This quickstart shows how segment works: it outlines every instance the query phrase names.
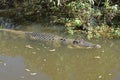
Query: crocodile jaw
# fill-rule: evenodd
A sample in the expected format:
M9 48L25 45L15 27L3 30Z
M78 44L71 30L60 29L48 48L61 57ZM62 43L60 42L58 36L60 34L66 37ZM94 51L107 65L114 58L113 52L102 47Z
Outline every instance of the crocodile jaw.
M97 48L101 48L101 45L97 44L96 45L95 47Z

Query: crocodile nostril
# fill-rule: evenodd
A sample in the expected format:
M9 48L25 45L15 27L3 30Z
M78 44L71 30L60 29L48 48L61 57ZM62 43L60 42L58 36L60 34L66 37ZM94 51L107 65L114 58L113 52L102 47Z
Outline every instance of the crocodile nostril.
M76 44L78 44L78 41L73 41L74 46Z
M62 41L65 41L65 39L63 38L59 39Z

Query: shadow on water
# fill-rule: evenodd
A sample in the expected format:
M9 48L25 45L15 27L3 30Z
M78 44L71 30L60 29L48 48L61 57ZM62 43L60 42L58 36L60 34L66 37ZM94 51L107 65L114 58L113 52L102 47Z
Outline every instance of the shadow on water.
M4 36L0 33L0 80L100 80L98 79L105 80L120 80L120 48L120 43L119 39L113 40L107 40L93 41L97 43L98 41L102 46L102 48L100 49L87 49L81 48L83 49L71 48L73 49L65 47L67 46L58 47L54 47L50 48L50 46L43 45L42 43L34 42L29 41L25 39L21 39L17 37L12 37L8 35ZM30 30L37 31L38 31L38 29L34 29L33 26L26 28L26 30L32 31ZM47 30L50 28L46 27L43 31ZM56 34L59 32L56 32L56 28L54 28ZM37 25L35 26L39 28Z

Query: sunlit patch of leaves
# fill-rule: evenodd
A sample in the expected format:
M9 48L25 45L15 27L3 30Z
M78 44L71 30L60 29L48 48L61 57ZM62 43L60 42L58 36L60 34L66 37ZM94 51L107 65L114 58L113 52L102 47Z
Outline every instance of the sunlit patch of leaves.
M98 26L94 28L90 31L88 31L87 36L88 39L95 38L99 38L101 37L104 38L102 37L107 38L120 38L120 28L114 28L104 25L102 26Z
M68 27L66 28L68 33L72 35L74 34L74 32L71 27Z

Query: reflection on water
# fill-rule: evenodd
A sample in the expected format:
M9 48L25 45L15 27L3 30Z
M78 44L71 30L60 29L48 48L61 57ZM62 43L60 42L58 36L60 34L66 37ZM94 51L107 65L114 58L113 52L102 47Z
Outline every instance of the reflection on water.
M3 80L22 80L20 79L25 80L35 80L33 79L37 80L41 80L39 79L46 80L51 80L48 76L37 71L35 72L31 72L30 70L26 69L25 65L23 60L24 60L22 57L18 56L15 57L11 56L0 56L0 58L2 61L0 64L0 79Z
M120 48L120 43L119 39L117 40L103 40L99 41L102 46L102 48L100 49L75 49L77 48L70 49L65 46L61 47L56 47L48 48L51 46L46 46L42 44L39 44L39 42L32 42L25 39L16 38L12 38L7 36L4 36L0 35L0 80L100 80L120 80Z

